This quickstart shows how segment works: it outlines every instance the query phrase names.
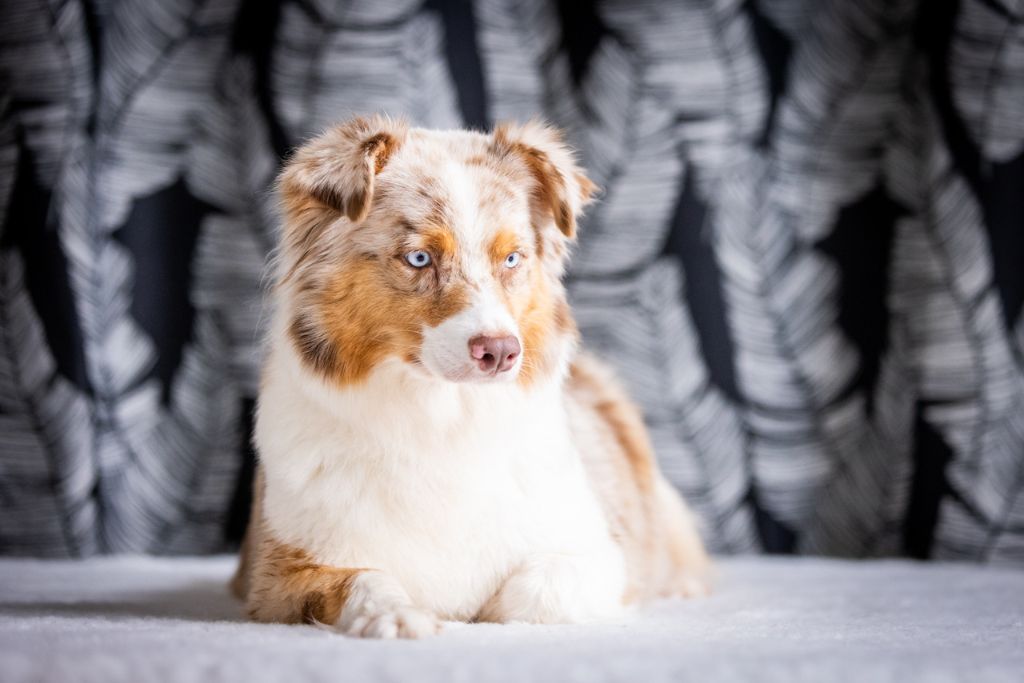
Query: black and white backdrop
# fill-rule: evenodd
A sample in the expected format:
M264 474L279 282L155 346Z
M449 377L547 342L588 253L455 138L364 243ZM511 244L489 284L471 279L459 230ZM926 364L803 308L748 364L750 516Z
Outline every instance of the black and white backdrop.
M431 127L478 126L539 114L564 127L605 196L586 218L569 283L587 343L617 365L646 414L663 468L700 514L715 552L799 552L857 556L898 555L1024 564L1024 2L1017 0L711 0L582 2L393 0L3 0L0 23L0 552L78 557L101 552L213 552L231 547L244 524L253 456L247 442L257 376L265 261L277 233L269 187L283 156L307 136L352 113L382 111Z

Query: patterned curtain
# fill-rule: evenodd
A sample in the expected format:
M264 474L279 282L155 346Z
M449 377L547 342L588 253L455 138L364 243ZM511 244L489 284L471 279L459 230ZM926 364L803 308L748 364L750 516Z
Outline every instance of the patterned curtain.
M381 0L4 0L0 22L0 552L77 557L102 552L206 553L229 548L244 524L253 457L248 438L258 367L265 261L277 238L271 182L284 156L307 136L354 113L384 111L429 127L489 127L494 121L540 115L563 127L605 194L584 222L569 284L586 343L616 365L646 414L662 466L699 514L715 552L805 552L860 557L898 555L1024 564L1024 3L1019 0L612 0L601 2Z

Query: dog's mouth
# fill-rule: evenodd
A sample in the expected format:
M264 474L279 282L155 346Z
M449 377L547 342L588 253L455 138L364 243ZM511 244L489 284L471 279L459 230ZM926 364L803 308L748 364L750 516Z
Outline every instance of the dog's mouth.
M471 363L457 364L445 367L433 367L417 355L407 359L407 364L419 376L424 378L439 379L449 382L460 384L499 384L513 380L518 376L521 363L517 363L515 367L500 372L496 369L483 370Z
M481 384L502 383L510 381L514 379L518 373L517 371L508 371L499 373L494 371L484 372L472 366L467 366L459 369L450 369L442 374L444 379L451 382L464 384L471 383Z

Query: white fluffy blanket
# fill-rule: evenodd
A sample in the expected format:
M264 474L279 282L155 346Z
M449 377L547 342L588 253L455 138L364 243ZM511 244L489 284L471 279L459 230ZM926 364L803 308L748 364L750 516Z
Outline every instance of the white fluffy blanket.
M1024 681L1024 571L892 561L851 562L814 559L747 558L721 561L717 594L707 599L661 603L618 623L580 626L450 625L442 635L429 640L383 642L349 639L314 627L247 624L224 586L234 563L231 558L171 559L122 557L73 562L0 559L0 681L96 681L101 683L160 681L467 681L759 681Z

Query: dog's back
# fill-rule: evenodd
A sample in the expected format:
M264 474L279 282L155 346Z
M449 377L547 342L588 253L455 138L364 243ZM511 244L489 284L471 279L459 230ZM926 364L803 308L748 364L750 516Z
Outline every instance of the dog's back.
M566 398L576 443L613 534L624 550L629 580L627 601L640 601L658 597L701 595L707 591L709 562L690 512L660 471L640 412L606 366L589 354L581 353L574 360L566 385Z

